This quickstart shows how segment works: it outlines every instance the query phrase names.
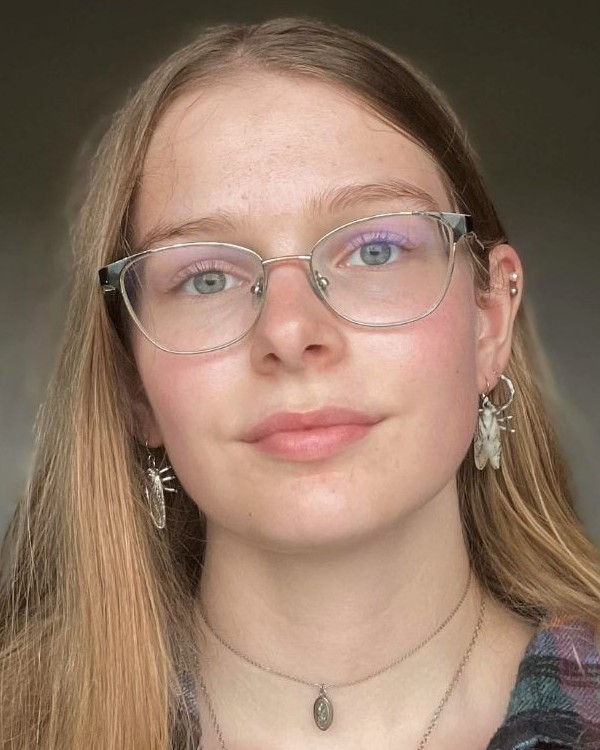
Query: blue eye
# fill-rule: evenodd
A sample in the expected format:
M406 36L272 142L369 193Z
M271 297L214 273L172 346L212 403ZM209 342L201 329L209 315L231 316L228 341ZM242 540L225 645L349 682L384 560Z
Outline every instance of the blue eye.
M183 287L186 292L191 293L196 292L200 294L214 294L222 291L226 288L227 282L227 275L219 271L210 271L197 274L190 278Z
M194 296L214 296L221 292L226 291L243 283L243 273L232 264L217 259L208 261L197 262L191 267L182 270L174 280L177 288L187 294Z
M405 250L400 241L388 236L364 238L357 239L352 250L349 254L346 263L348 265L360 265L379 266L388 264L397 260Z

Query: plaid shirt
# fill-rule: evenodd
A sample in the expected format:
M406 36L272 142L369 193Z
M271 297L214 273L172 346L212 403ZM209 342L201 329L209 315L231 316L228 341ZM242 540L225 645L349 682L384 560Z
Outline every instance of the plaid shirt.
M517 680L511 695L505 720L492 739L487 750L600 750L600 658L593 628L583 621L553 617L546 620L541 624L526 651L519 668Z
M593 627L583 621L553 617L543 621L529 644L519 667L516 683L512 691L505 719L488 746L487 750L600 750L600 655L596 645ZM198 733L190 747L200 747L200 728L197 699L193 687L193 681L188 675L181 678L184 708L190 715ZM176 731L172 747L179 749L187 746L181 737L178 741Z

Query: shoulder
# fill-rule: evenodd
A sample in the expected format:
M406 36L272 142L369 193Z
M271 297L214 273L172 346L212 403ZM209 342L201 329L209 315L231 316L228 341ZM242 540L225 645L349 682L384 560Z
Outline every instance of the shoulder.
M586 621L550 616L540 624L528 646L519 667L516 683L512 692L505 720L489 745L488 750L511 750L518 748L554 747L564 750L591 750L600 748L600 640L597 627Z

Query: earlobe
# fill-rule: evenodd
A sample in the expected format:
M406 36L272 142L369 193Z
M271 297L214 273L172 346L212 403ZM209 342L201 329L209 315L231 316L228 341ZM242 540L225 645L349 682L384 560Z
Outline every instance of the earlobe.
M520 260L516 252L511 246L504 244L495 247L490 253L490 278L489 289L479 295L477 316L478 322L477 354L478 362L478 380L480 392L486 392L486 381L491 380L494 373L502 372L506 367L510 357L513 326L523 292L523 272ZM495 375L492 387L496 380Z
M135 400L133 407L136 425L137 437L140 443L150 448L156 448L163 444L161 432L155 418L151 407L144 396Z

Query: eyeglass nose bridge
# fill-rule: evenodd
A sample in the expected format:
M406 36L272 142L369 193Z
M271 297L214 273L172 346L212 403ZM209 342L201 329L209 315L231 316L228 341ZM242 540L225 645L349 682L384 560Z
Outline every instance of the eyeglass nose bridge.
M299 260L308 262L310 266L309 280L312 288L319 299L324 300L327 287L329 284L329 280L318 272L313 271L312 266L312 254L308 255L288 255L265 259L261 261L263 269L273 264L294 260ZM252 285L250 291L255 297L260 298L264 296L267 288L267 278L266 272L262 279Z

